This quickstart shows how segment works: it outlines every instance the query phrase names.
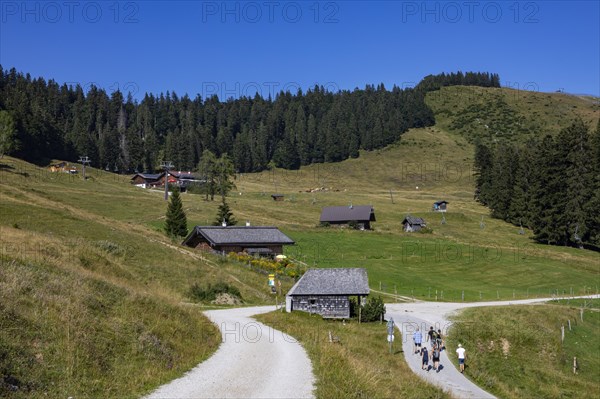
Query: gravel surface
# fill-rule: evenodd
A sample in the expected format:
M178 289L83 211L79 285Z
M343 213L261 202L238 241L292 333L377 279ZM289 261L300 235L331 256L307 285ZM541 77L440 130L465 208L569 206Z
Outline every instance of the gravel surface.
M204 313L221 329L223 341L218 350L207 360L201 363L182 377L162 386L147 397L148 399L237 398L313 398L314 378L310 361L302 346L289 336L250 318L250 316L275 310L273 305L264 307L242 308L208 311Z
M450 360L449 356L455 358L456 354L453 350L441 352L440 361L441 368L439 372L433 370L427 371L421 369L421 357L414 353L414 346L412 338L415 327L418 326L423 334L423 341L429 351L431 347L425 339L430 326L441 329L444 336L451 324L449 318L461 309L473 307L518 305L523 304L532 304L546 302L555 298L541 298L537 299L468 303L456 303L422 302L386 304L386 319L393 318L396 325L402 333L402 349L407 362L415 374L449 392L454 396L460 398L496 398L463 376ZM466 347L467 359L466 363L468 366L468 357L473 355L473 348ZM430 357L429 365L433 364ZM598 298L597 294L592 297ZM467 367L465 373L469 372Z

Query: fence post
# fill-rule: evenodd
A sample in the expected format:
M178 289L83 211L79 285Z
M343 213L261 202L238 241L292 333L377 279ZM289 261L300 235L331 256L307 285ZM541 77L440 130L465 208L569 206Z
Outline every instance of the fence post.
M564 341L564 333L565 329L563 324L561 327L561 343L565 342Z
M584 314L583 306L580 310L580 317L582 323L583 321L583 312Z
M572 331L571 326L571 322L569 318L568 323L569 332L570 331Z
M577 359L578 358L574 357L573 362L573 374L577 374Z
M461 296L462 301L464 302L464 291L463 289Z

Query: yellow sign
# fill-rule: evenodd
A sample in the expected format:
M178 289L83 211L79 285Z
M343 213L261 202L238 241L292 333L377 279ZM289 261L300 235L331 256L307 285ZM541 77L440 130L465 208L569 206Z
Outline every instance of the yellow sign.
M274 286L275 284L275 275L273 274L269 274L269 278L268 285L270 286Z

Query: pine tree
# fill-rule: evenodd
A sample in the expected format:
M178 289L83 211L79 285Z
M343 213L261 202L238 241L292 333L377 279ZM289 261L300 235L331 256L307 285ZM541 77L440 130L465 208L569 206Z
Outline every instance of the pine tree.
M187 220L186 216L178 189L174 189L171 195L166 214L165 231L168 236L175 237L185 237L187 234Z
M16 146L16 130L14 125L14 121L12 117L8 111L2 110L0 113L0 159L5 154L10 153Z
M566 155L566 168L563 174L566 185L565 219L567 234L566 240L576 245L589 241L590 233L588 229L589 220L592 216L586 209L593 196L592 190L594 178L593 172L592 154L590 147L588 128L580 118L570 126L562 131L558 137L559 145L565 149Z
M222 202L219 206L216 219L213 223L214 226L220 226L224 224L227 226L233 226L237 224L237 222L233 215L227 202L223 197Z

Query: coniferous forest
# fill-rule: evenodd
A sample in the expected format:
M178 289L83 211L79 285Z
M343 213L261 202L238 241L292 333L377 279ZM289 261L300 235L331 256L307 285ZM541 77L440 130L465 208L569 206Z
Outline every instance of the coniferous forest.
M488 87L500 87L499 75L487 73L452 73L426 77L414 88L394 88L387 90L382 84L349 91L329 92L318 85L304 93L279 92L275 99L258 96L224 100L214 96L208 98L180 96L171 91L157 95L146 94L140 102L118 91L108 94L104 89L92 86L86 94L80 85L71 86L17 72L14 68L6 71L0 65L0 110L8 110L16 131L16 142L9 154L39 164L45 164L51 159L77 160L81 156L88 156L94 166L124 173L156 170L162 161L169 160L179 170L192 170L196 168L204 151L209 150L217 156L229 154L238 172L260 171L272 165L292 170L311 163L342 161L350 157L358 157L360 149L374 150L395 142L410 128L432 126L435 122L433 113L424 100L427 92L449 85L474 85Z
M573 124L563 130L555 137L548 135L542 138L530 141L523 146L516 146L508 144L495 144L491 146L477 143L475 149L476 191L475 198L490 208L492 216L533 230L535 240L542 243L600 249L600 121L594 132L580 120L576 120Z

